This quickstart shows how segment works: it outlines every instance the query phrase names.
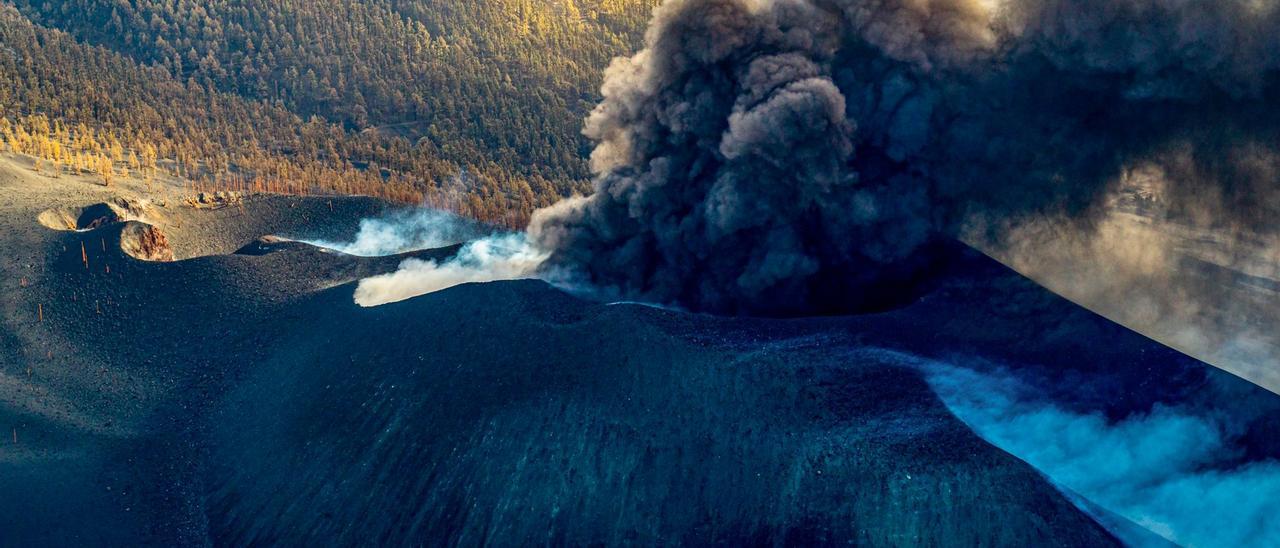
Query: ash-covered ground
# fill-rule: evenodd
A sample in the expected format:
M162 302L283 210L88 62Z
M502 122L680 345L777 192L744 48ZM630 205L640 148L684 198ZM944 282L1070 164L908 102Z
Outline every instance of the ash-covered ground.
M353 299L359 280L392 272L408 258L440 262L459 252L457 245L400 256L358 257L263 235L349 242L362 219L385 218L387 206L371 199L253 196L191 206L180 197L126 200L138 191L128 183L106 190L69 177L49 179L7 162L0 172L0 274L0 426L0 493L0 531L17 545L482 544L856 543L870 545L1093 545L1203 538L1177 511L1134 504L1121 479L1139 469L1062 468L1099 455L1068 443L1074 431L1101 440L1146 440L1115 455L1150 456L1157 450L1141 427L1172 416L1217 437L1196 461L1162 475L1147 469L1147 485L1269 480L1266 467L1280 455L1280 404L1272 393L1162 346L1048 292L992 260L962 249L937 288L907 306L872 315L786 320L720 317L580 299L537 280L469 284L381 306L361 307ZM1233 498L1235 541L1266 545L1268 501ZM1037 448L1062 442L1065 459L1017 453L1030 442L1009 425L1035 426ZM156 227L176 261L164 263L162 245L141 224ZM1088 474L1109 480L1100 491ZM1206 498L1209 511L1228 502Z

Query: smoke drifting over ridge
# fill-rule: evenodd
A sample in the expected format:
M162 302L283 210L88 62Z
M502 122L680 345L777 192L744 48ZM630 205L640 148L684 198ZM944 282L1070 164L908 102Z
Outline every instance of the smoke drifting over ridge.
M355 291L354 299L357 304L368 307L396 302L462 284L531 277L546 258L545 252L530 245L525 234L494 232L480 224L441 210L420 208L391 211L381 216L360 220L358 233L349 241L336 241L301 238L302 242L352 255L371 257L388 256L461 244L454 255L442 260L409 257L403 260L396 271L361 279Z
M1280 523L1273 518L1280 509L1280 462L1271 459L1240 462L1241 449L1231 433L1237 428L1223 418L1185 407L1157 405L1149 411L1112 422L1100 413L1074 411L1045 399L1011 373L999 369L985 372L954 364L924 360L904 354L886 354L921 370L949 409L985 439L1034 466L1058 484L1178 545L1204 547L1268 547L1280 537Z
M426 260L411 258L404 260L395 272L361 279L354 294L355 303L367 307L392 303L466 283L477 283L533 277L537 269L546 259L546 253L529 245L524 234L496 234L469 242L460 248L456 255L444 261Z
M303 242L357 256L388 256L417 250L438 248L475 239L484 235L484 231L474 223L467 222L453 214L440 210L420 208L409 210L394 211L380 217L361 219L357 234L349 241L309 240L301 238Z
M1127 170L1156 167L1168 177L1170 201L1233 226L1257 224L1278 209L1277 71L1280 67L1280 12L1275 1L1105 0L669 0L656 10L642 51L608 69L601 103L588 120L586 133L598 143L591 160L597 176L595 193L540 211L529 228L533 242L551 251L547 266L628 297L721 313L788 314L877 309L910 298L937 265L936 243L978 226L996 232L1025 215L1061 212L1087 222L1098 200Z

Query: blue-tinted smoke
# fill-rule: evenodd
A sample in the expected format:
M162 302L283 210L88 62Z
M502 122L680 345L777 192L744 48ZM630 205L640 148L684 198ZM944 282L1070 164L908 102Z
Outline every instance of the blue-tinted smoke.
M902 357L920 368L949 409L988 441L1038 468L1056 483L1075 492L1099 506L1128 519L1177 544L1196 547L1274 547L1280 542L1280 462L1268 461L1239 464L1232 460L1240 455L1225 427L1213 418L1198 415L1182 408L1157 406L1149 412L1112 422L1100 413L1079 413L1045 400L1011 374L980 372L951 364Z

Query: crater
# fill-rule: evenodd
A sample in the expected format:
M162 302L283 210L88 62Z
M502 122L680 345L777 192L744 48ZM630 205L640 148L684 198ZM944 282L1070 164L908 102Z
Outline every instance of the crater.
M129 221L141 221L154 216L153 208L146 201L130 198L116 198L109 201L78 208L54 208L42 211L36 219L44 226L53 230L70 231L87 231L117 223Z

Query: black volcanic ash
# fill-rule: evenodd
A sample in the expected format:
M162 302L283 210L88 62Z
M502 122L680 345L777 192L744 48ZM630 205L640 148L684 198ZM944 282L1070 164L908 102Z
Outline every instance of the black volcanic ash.
M779 314L871 310L911 298L939 261L934 245L978 224L996 228L1025 215L1063 212L1086 219L1099 198L1128 168L1156 168L1166 175L1174 202L1203 209L1207 200L1225 224L1252 223L1278 210L1276 72L1280 64L1280 12L1275 1L1060 0L670 0L657 9L642 51L611 66L602 89L605 98L588 120L586 133L598 143L591 160L597 176L594 194L537 213L529 234L552 253L546 267L627 297L722 313Z

